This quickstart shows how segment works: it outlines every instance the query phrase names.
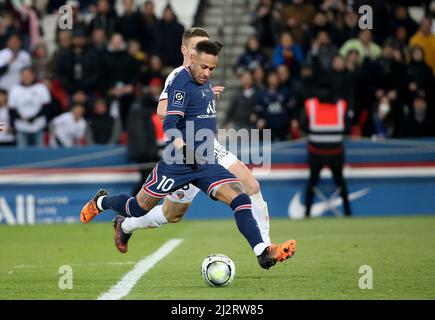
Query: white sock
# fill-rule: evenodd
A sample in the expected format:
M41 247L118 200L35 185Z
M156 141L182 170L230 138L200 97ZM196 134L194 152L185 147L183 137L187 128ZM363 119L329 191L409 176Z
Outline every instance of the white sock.
M262 255L260 254L269 246L264 243L260 243L256 245L253 249L254 252L256 256Z
M96 204L98 209L102 211L104 211L104 209L102 207L102 202L103 198L108 197L106 196L102 196L97 198L97 202Z
M129 217L125 219L121 226L122 230L126 233L131 233L137 229L154 228L159 227L164 224L167 224L168 222L163 213L163 205L159 205L150 210L146 215L139 217Z
M260 230L261 234L263 240L266 245L270 245L271 243L269 232L270 229L269 216L267 204L263 199L261 191L256 194L250 197L252 205L252 212Z

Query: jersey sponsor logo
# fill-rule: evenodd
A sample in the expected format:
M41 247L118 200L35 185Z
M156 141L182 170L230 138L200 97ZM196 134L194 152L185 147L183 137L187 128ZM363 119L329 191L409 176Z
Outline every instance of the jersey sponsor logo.
M172 105L175 106L179 107L183 107L185 98L185 92L183 91L175 90L174 92L174 96Z
M198 115L197 118L200 119L216 118L216 111L215 104L215 100L210 100L207 107L207 114Z
M216 113L215 102L216 101L213 100L209 101L207 109L207 114L214 114Z
M334 211L343 204L342 197L332 197L332 198L312 204L311 211L310 213L311 217L318 217L331 210ZM288 208L288 216L293 219L302 219L305 215L305 205L301 201L301 192L297 192L293 197L290 202ZM359 190L349 194L348 196L349 202L353 201L357 199L365 196L369 193L369 189L368 188Z

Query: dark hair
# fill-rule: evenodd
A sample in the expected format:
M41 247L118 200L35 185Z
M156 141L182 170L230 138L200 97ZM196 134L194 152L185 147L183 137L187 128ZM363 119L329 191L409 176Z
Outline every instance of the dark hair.
M209 40L204 40L197 43L196 48L197 54L199 55L202 53L210 54L216 56L218 56L219 53L221 48L217 43Z
M214 41L214 42L218 48L219 51L218 52L219 55L221 49L223 46L223 44L217 41Z
M26 67L22 67L20 70L20 73L23 73L24 71L28 71L32 72L36 77L36 71L34 67L32 66L24 66Z
M210 38L209 34L208 33L205 29L197 27L192 27L185 30L182 37L182 43L184 44L190 39L194 37L205 37Z
M11 38L15 38L14 37L19 39L22 42L23 41L21 35L19 33L15 32L12 33L7 36L7 40L8 42Z
M7 95L8 95L8 91L4 89L0 89L0 94Z
M85 105L83 103L79 102L73 102L71 105L70 110L71 110L77 107L82 107L80 108L86 109Z

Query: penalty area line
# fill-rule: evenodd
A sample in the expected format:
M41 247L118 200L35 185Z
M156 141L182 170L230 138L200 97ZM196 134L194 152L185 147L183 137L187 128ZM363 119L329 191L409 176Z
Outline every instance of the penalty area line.
M139 261L131 271L124 275L122 279L107 292L99 296L97 300L118 300L128 295L131 290L143 275L147 272L157 263L170 253L179 245L182 243L183 239L172 239L168 241L152 254Z

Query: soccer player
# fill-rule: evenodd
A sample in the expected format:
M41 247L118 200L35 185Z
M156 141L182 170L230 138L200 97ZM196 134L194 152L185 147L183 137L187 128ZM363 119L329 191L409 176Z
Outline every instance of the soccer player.
M214 148L214 136L216 132L216 115L214 94L209 79L217 65L219 48L215 43L205 39L197 44L196 51L191 56L191 62L190 66L179 72L168 87L168 109L164 122L164 129L169 141L162 158L155 167L149 176L140 192L134 198L124 194L109 196L105 190L100 190L83 208L81 214L82 218L88 221L104 210L112 209L126 216L137 217L144 216L163 198L170 193L182 187L191 183L215 200L219 200L230 206L233 211L238 229L247 240L254 252L261 267L267 270L279 261L283 261L294 255L296 240L289 240L281 244L269 244L264 243L256 221L252 215L250 198L244 191L239 179L222 166L215 163ZM128 240L132 235L123 231L122 224L126 218L120 215L115 218L114 224L115 230L115 244L119 251L124 252L128 251ZM194 131L193 137L188 140L190 127ZM175 157L173 157L171 147L175 148ZM183 156L177 159L177 154Z
M258 181L255 178L252 173L235 155L228 151L215 139L214 143L217 162L236 176L241 182L246 192L250 197L252 205L252 212L260 230L264 242L267 244L271 243L269 232L269 217L267 204L263 199ZM138 218L129 218L124 222L123 227L126 232L130 233L139 228L149 228L158 227L164 224L179 222L190 206L193 200L200 190L191 184L180 189L165 197L163 204L155 207L145 216ZM190 57L198 42L209 39L208 32L201 28L194 27L186 30L183 35L181 51L183 55L183 65L173 70L166 80L164 90L161 94L157 110L157 113L161 119L165 118L168 102L168 86L180 71L185 69L189 64ZM225 88L221 86L215 86L212 91L218 96Z

